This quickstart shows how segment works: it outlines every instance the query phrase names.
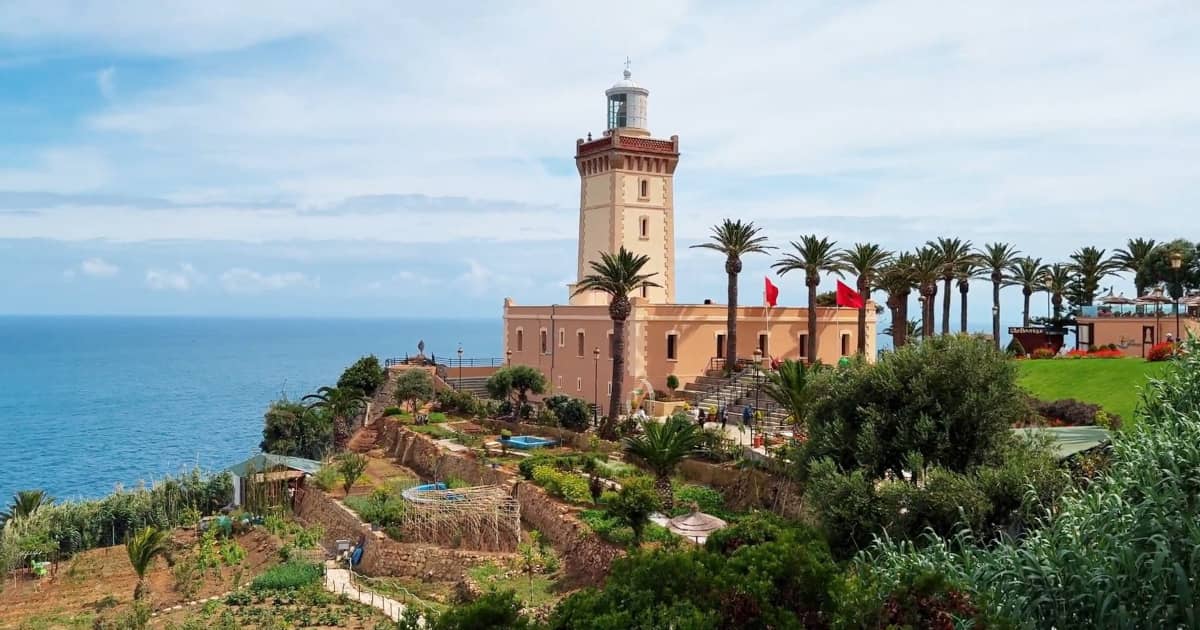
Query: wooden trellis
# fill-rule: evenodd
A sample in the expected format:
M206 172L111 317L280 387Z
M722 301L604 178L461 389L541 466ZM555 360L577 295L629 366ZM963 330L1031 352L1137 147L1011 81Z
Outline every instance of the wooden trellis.
M405 496L408 500L401 527L402 538L407 541L428 543L451 547L490 551L515 551L520 541L520 510L517 502L503 486L486 485L453 489L406 492Z

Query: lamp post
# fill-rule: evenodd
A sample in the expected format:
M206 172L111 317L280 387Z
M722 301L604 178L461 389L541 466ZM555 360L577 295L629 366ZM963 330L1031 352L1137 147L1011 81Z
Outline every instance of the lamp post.
M511 367L511 363L513 352L512 350L507 350L506 353L506 365Z
M759 408L759 395L761 388L759 379L761 370L762 352L760 348L755 348L753 355L753 361L755 373L755 408L751 420L751 425L750 430L752 445L753 447L755 428L758 420Z
M594 426L598 426L599 422L600 406L600 401L598 393L598 369L600 354L600 350L598 346L593 349L594 365L594 415L593 422Z
M457 389L461 390L462 373L463 361L463 355L464 351L461 342L457 349L458 361L458 378Z
M1182 287L1179 279L1179 273L1183 263L1183 257L1177 250L1170 255L1170 265L1173 271L1173 275L1175 282L1175 286L1171 287L1171 295L1174 300L1174 305L1176 324L1176 331L1175 338L1177 343L1180 339L1180 328L1179 295L1182 291Z

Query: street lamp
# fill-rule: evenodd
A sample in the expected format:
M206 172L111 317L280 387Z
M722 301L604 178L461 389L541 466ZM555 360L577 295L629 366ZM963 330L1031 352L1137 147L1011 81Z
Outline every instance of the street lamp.
M758 420L759 406L759 394L761 389L760 382L760 377L762 357L762 352L761 348L755 348L753 355L753 360L755 371L755 406L754 413L751 419L751 442L753 447L754 441L754 436L755 426Z
M1174 300L1174 304L1176 323L1176 332L1175 336L1177 343L1180 339L1180 326L1179 297L1178 293L1182 292L1182 287L1178 276L1183 263L1183 257L1177 250L1170 255L1170 265L1173 271L1175 283L1171 290L1171 295Z
M507 350L506 353L506 365L511 366L511 363L513 352L512 350Z
M598 346L593 349L594 365L594 417L593 422L594 426L598 426L599 422L600 406L600 401L598 393L598 369L600 354L600 349Z
M457 349L458 361L458 378L457 389L461 390L462 373L463 361L463 355L464 351L461 342Z

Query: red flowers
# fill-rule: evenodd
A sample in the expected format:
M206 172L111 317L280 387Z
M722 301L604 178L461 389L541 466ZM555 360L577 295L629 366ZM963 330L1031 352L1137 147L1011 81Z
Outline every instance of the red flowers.
M1175 355L1177 348L1176 344L1172 342L1160 342L1151 347L1146 356L1147 361L1164 361L1170 359Z

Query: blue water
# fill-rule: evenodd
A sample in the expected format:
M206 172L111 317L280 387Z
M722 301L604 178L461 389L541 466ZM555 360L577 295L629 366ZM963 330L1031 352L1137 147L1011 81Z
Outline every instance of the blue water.
M333 384L344 368L362 355L373 353L382 358L415 354L418 340L424 339L427 353L451 355L461 342L465 357L499 357L502 349L501 319L465 320L135 318L101 317L0 317L0 503L19 489L42 488L59 498L94 497L110 493L116 484L133 485L197 466L216 471L258 452L264 408L283 393L295 399L322 385Z

